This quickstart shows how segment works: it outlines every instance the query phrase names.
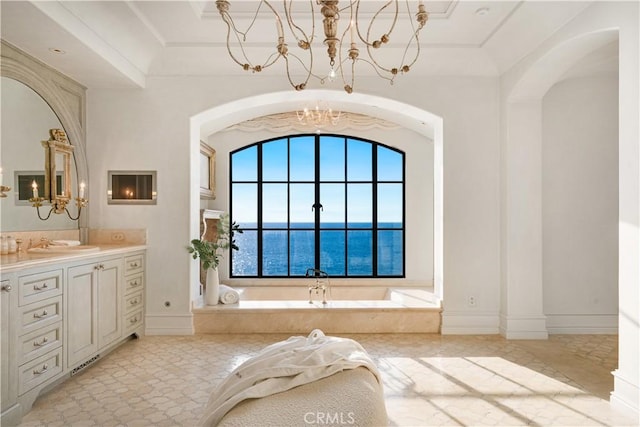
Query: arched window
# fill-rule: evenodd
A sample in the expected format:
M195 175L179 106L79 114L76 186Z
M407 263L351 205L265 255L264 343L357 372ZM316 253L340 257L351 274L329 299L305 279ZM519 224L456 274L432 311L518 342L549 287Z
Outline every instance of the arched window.
M240 249L231 254L231 277L301 277L310 268L320 269L333 277L404 277L405 158L402 152L379 143L347 136L314 134L292 136L262 141L230 153L231 217L244 232L235 236Z

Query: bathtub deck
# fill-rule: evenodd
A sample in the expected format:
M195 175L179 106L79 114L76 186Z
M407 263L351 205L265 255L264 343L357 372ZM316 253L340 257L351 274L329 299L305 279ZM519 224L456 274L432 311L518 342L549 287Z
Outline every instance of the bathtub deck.
M252 300L230 305L203 306L201 301L195 304L192 310L194 317L194 333L278 333L305 334L316 328L322 329L326 333L440 333L442 307L436 302L418 307L407 307L398 302L389 300L351 301L329 301L326 306L316 300L312 305L307 301L270 301L266 300L258 301Z

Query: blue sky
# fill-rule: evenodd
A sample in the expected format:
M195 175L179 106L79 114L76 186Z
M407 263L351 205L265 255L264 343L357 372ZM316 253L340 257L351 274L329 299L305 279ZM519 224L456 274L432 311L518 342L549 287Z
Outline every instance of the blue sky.
M348 222L372 222L372 143L348 138L345 155L345 137L321 136L320 153L320 192L323 209L320 220L324 223L344 222L345 208L348 209ZM314 135L291 138L290 156L290 196L287 195L287 173L287 138L263 143L263 222L287 222L287 196L291 202L291 222L313 222L314 214L312 207L314 200L314 166L315 162ZM257 145L232 154L232 180L246 182L233 184L233 220L239 223L255 223L257 219L257 184L249 182L257 180ZM402 222L402 183L379 183L378 188L378 222ZM402 178L402 154L382 146L378 146L378 180L401 182ZM349 182L345 187L345 156L346 162L346 178ZM345 190L347 194L347 206L345 206Z

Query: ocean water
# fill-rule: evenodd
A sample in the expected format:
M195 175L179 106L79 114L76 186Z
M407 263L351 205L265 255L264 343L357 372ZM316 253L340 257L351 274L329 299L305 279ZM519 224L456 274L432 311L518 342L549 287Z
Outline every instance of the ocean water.
M343 224L327 223L321 225L320 234L320 269L328 273L330 277L385 276L403 276L403 232L401 223L381 223L377 231L377 246L373 247L373 231L370 223L349 223L345 231ZM263 226L263 276L268 277L293 276L304 276L307 269L315 267L315 244L313 224L307 223L292 224L289 231L281 229L287 226L281 223L270 223ZM236 242L240 249L232 253L232 276L258 276L257 231L254 224L239 224L244 233L235 235ZM373 257L374 250L377 255L377 269L374 273Z

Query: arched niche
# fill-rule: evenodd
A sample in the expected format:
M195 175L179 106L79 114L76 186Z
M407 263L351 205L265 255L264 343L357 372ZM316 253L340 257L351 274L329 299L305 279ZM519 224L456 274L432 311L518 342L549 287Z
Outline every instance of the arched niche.
M346 112L362 114L383 119L411 130L433 141L434 149L433 157L434 187L433 192L434 204L433 208L434 228L434 291L439 298L444 298L443 282L444 278L443 247L443 206L444 202L443 165L443 118L412 105L389 99L360 93L348 94L339 91L323 90L310 90L297 93L293 97L290 91L264 94L237 100L209 109L191 117L190 130L190 168L191 172L190 185L190 238L197 238L199 234L199 189L200 141L215 133L232 125L258 117L301 109L304 105L321 100L326 101L336 108ZM199 274L196 263L192 263L190 273L191 299L195 299L198 294Z
M619 35L617 29L604 29L580 35L567 40L551 49L534 63L520 78L511 89L507 97L508 102L514 102L536 100L542 99L552 86L559 81L562 76L581 59L600 48L617 40Z

